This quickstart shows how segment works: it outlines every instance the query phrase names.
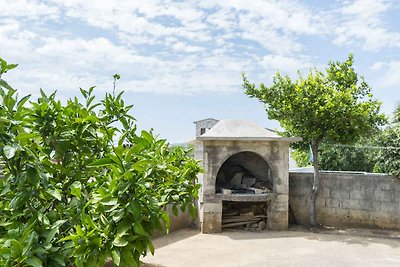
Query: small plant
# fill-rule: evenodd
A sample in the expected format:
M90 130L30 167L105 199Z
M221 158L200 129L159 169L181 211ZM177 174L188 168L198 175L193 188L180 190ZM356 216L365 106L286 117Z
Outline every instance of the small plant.
M80 102L76 97L63 104L56 98L56 92L49 95L42 91L38 101L29 101L30 95L18 99L17 92L5 81L0 78L0 160L4 165L4 178L0 180L0 266L102 266L110 258L116 266L140 266L140 255L155 251L149 236L153 231L161 228L160 219L169 227L169 218L165 210L165 205L172 202L174 212L189 210L191 214L195 214L193 199L197 197L199 186L195 184L197 174L202 171L196 161L188 156L189 152L179 147L171 149L165 139L158 139L150 130L136 134L135 120L129 113L132 106L127 106L122 99L123 93L116 95L107 94L103 100L96 102L93 93L94 87L87 90L80 89L85 103ZM16 66L1 59L0 76Z

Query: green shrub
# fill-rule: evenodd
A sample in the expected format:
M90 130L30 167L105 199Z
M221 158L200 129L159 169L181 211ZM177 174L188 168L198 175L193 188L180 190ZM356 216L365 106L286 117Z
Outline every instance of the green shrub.
M161 228L160 219L169 225L169 218L165 211L166 203L173 203L174 214L187 209L194 215L193 199L197 196L199 187L195 182L200 169L196 161L188 156L188 152L178 147L171 150L167 142L146 131L136 134L135 120L129 113L132 106L126 106L120 95L107 94L103 100L96 102L93 93L93 87L88 90L81 89L83 104L76 97L63 104L56 98L56 93L47 95L42 91L38 101L29 101L29 95L18 100L15 90L5 81L0 78L0 160L4 165L4 178L0 180L0 266L104 266L105 261L111 258L116 266L140 266L139 258L148 251L155 252L149 236L153 231ZM16 66L1 60L0 76Z

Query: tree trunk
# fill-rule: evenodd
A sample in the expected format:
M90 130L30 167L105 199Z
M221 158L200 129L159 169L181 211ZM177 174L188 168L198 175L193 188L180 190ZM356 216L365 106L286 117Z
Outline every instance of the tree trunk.
M313 141L312 144L313 164L313 180L312 189L310 193L310 222L311 226L317 226L316 211L316 201L317 193L319 185L319 178L318 157L318 150L319 142L317 141Z

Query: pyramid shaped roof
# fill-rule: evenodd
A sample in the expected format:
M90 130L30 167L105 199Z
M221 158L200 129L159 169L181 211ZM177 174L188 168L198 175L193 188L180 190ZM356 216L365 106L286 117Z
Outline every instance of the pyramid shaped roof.
M266 129L251 121L245 120L220 120L217 124L208 131L195 139L202 140L255 140L286 141L290 141L292 142L301 140L301 138L295 138L283 137L279 136L276 132Z

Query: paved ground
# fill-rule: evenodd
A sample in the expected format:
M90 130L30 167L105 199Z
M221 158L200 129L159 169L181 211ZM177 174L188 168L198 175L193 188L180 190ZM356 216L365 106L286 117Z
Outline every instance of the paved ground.
M153 240L156 248L155 256L150 255L144 258L145 266L187 267L216 266L220 267L227 266L231 267L236 266L327 266L331 267L336 266L395 266L400 267L400 239L369 237L345 233L338 234L326 233L315 233L299 231L271 232L266 231L260 232L234 231L225 232L220 234L204 235L195 230L187 229Z

